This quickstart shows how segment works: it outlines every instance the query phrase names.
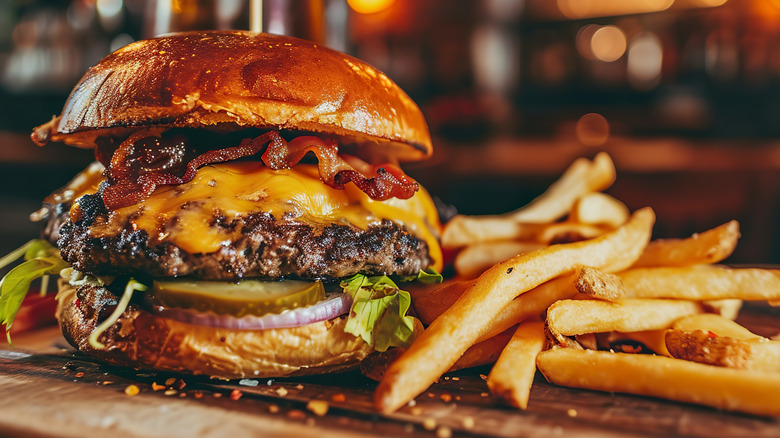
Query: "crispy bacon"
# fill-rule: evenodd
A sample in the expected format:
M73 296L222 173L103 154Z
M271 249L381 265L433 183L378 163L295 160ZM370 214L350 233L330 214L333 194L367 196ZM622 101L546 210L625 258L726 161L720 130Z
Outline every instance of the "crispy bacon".
M334 188L343 189L346 183L351 182L373 199L384 200L394 197L408 199L419 189L417 182L405 175L401 169L391 164L371 165L356 157L347 155L339 155L337 143L312 136L298 137L287 143L277 131L270 131L256 138L243 140L239 146L212 150L193 157L193 152L187 149L186 142L183 138L161 141L161 130L142 130L133 134L115 150L106 169L107 184L102 193L104 204L111 211L140 202L148 198L158 186L183 184L193 179L198 168L206 165L239 159L257 154L266 148L261 158L264 164L273 170L295 167L310 151L317 157L320 177L324 183ZM98 148L101 161L106 161L107 152L103 148Z
M409 199L419 188L418 183L409 177L399 168L391 164L371 165L354 156L343 154L339 156L337 144L331 140L326 141L314 136L302 136L294 139L287 143L274 143L270 145L262 156L263 163L270 168L275 169L290 168L299 163L307 153L311 152L317 157L319 174L322 181L333 188L344 189L345 183L352 182L374 200L384 200L394 197L402 199Z

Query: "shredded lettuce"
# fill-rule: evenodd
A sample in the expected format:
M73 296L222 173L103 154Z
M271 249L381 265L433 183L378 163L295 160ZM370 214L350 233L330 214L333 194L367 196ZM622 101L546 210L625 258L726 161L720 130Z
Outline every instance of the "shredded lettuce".
M148 287L130 277L123 294L117 305L111 315L96 327L90 335L88 339L89 344L95 349L105 349L105 345L98 341L98 337L110 327L117 322L119 318L128 307L134 291L146 291Z
M44 240L33 240L13 252L0 260L0 264L6 266L23 256L25 261L12 269L0 281L0 323L5 325L8 344L11 344L10 333L15 318L28 291L33 280L51 275L56 275L69 265L59 257L59 250Z
M354 299L348 320L345 326L345 331L361 338L378 351L385 351L391 347L408 347L422 330L422 324L414 317L407 315L411 302L411 296L407 291L401 290L389 276L368 276L361 274L357 274L341 282L341 286L345 292L350 294ZM440 281L441 276L434 272L421 271L417 277L402 277L400 281L412 281L416 279L427 282Z

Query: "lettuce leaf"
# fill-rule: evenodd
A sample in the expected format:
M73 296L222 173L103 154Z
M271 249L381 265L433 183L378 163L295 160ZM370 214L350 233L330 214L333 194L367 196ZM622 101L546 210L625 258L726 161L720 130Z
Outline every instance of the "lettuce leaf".
M341 287L354 298L349 317L345 326L345 331L361 338L376 350L382 352L391 347L408 347L414 339L422 330L422 324L414 317L407 315L411 302L411 296L407 291L401 290L389 276L368 276L361 274L357 274L341 282ZM441 277L436 273L421 271L417 277L401 277L402 281L411 281L417 279L428 282L435 281L436 276Z
M24 254L25 261L8 272L0 282L0 323L5 325L8 343L11 344L10 333L14 320L28 291L33 280L49 275L56 275L69 265L60 258L58 250L46 241L42 240L34 240L15 251L11 254L18 254L17 258Z

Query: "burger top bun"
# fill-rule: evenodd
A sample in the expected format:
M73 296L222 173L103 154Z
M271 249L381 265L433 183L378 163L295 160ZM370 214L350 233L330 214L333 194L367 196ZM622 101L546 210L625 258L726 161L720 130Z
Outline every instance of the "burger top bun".
M208 31L180 33L130 44L108 56L87 72L71 93L60 117L36 129L32 139L40 144L51 140L81 147L94 147L96 138L105 135L121 135L130 128L147 126L237 129L244 127L276 127L282 129L321 132L343 137L366 148L379 148L378 152L402 162L423 159L432 154L430 134L422 113L413 101L382 72L355 58L310 42L290 37L240 31Z

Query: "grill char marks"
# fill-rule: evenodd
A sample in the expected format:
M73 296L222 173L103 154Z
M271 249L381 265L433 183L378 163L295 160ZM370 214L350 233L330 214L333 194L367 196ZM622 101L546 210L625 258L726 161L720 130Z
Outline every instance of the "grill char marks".
M364 230L348 225L335 224L316 226L293 222L277 221L267 213L256 213L241 219L241 236L216 252L204 254L192 254L169 242L153 243L144 230L133 230L130 223L114 236L95 238L90 235L90 227L84 222L67 222L60 231L59 245L63 259L81 271L98 275L145 274L155 277L195 277L200 279L227 280L253 277L268 278L336 279L358 273L395 275L413 275L430 265L427 245L402 227L388 220ZM211 226L228 228L238 226L237 222L218 218Z

